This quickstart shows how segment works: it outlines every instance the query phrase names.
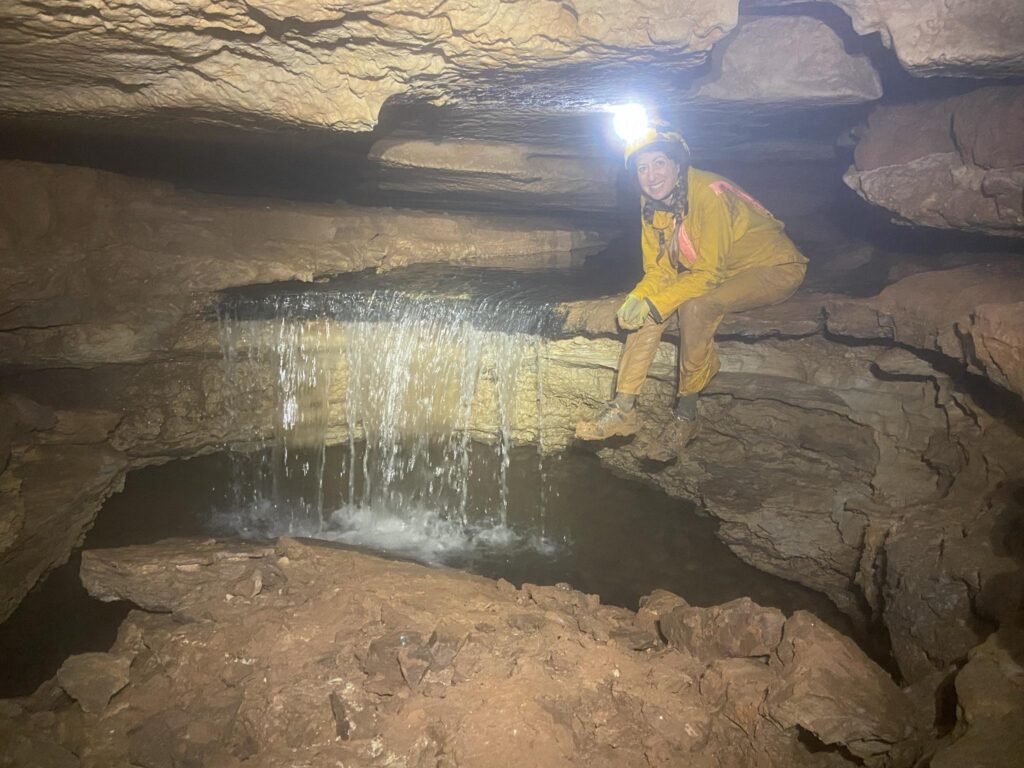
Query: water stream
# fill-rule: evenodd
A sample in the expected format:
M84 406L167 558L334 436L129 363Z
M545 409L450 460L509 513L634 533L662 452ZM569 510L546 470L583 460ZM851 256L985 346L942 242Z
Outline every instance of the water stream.
M437 552L518 543L526 536L544 547L544 488L542 338L558 319L540 284L520 273L440 279L434 271L406 285L391 280L383 287L368 278L349 286L266 296L236 295L222 305L219 313L227 385L246 384L254 369L272 373L274 430L255 434L235 455L236 495L230 518L220 520L226 528L260 536L295 535L345 541L373 542L385 550L419 541L423 560ZM538 454L541 483L534 488L533 517L509 527L509 466L515 436L542 446ZM496 455L492 494L471 496L471 453L490 450ZM332 424L342 423L349 449L347 464L325 478L325 457ZM530 413L518 413L525 402Z
M429 272L426 279L390 278L385 286L371 281L231 295L220 308L227 404L233 407L236 440L229 451L131 472L125 490L107 500L85 542L85 548L144 544L172 536L239 535L262 539L284 534L311 537L390 556L455 567L518 584L566 582L607 602L635 609L640 596L659 588L674 591L696 605L712 605L745 596L788 612L804 607L849 634L853 627L823 595L757 570L739 560L715 535L716 525L687 502L671 498L649 486L617 477L588 451L544 451L544 336L559 323L548 295L571 296L572 286L508 274L456 279ZM104 605L86 595L76 577L77 552L71 563L53 572L0 628L0 656L12 660L0 670L0 696L25 695L53 674L68 654L109 648L129 605Z

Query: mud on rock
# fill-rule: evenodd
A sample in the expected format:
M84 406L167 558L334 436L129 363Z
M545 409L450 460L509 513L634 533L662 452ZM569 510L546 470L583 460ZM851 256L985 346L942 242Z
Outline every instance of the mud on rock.
M698 608L665 591L645 598L639 613L606 605L565 585L517 587L464 573L387 560L284 538L275 547L183 540L83 553L82 578L92 594L105 600L126 599L144 607L129 614L110 653L74 657L30 698L0 702L0 738L13 745L3 765L134 766L460 766L696 766L711 768L871 765L911 766L923 743L911 715L912 700L851 642L806 612L788 618L745 599L713 608Z

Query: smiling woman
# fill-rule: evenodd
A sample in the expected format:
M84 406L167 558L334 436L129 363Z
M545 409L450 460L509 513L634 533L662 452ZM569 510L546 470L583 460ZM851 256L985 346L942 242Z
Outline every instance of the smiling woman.
M620 361L615 397L592 419L579 422L576 433L583 440L602 440L615 436L632 436L640 429L635 402L645 380L669 317L678 312L681 331L676 415L647 448L647 458L660 463L674 462L698 431L697 397L721 366L714 345L715 332L727 313L776 304L788 298L802 282L807 261L783 232L783 226L760 203L729 180L691 167L689 147L681 135L668 125L657 120L625 148L626 167L635 173L641 192L644 277L627 296L616 316L620 327L630 331Z

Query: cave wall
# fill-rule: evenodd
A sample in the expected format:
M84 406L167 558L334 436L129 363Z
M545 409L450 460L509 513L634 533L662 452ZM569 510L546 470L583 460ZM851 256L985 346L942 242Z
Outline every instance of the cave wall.
M961 96L902 105L877 107L871 114L855 152L854 163L844 178L848 184L868 201L893 212L898 221L938 228L977 232L1008 237L1024 237L1024 86L984 87Z
M849 614L886 623L905 675L916 679L961 657L1006 611L1006 601L992 601L992 583L1013 594L1020 565L990 537L998 519L1015 514L1004 489L1021 476L1022 430L969 386L973 379L1014 399L1022 384L1019 335L992 335L982 318L1014 317L1024 283L1022 267L1009 263L913 273L869 298L810 292L773 308L726 319L720 331L723 368L703 403L706 427L680 464L657 472L643 461L644 445L668 417L674 371L672 343L665 342L641 403L647 424L636 441L600 453L607 464L683 498L698 499L721 523L721 536L738 555L755 566L822 591ZM571 229L537 230L537 220L507 215L499 235L487 226L459 227L460 218L435 217L444 226L418 228L419 244L436 237L436 248L417 250L404 239L385 239L371 258L353 253L330 236L341 227L350 248L352 219L376 234L398 215L433 222L425 214L241 202L87 170L17 163L3 167L24 213L7 217L6 237L23 257L3 262L12 286L4 314L3 406L12 426L4 435L4 501L0 545L6 612L51 565L62 562L90 524L101 502L133 467L268 440L276 422L278 371L270 355L280 323L244 322L228 377L212 288L286 278L306 278L347 265L386 265L460 250L459 261L494 257L495 244L520 256L548 260L560 249L599 247L601 234ZM614 319L617 297L564 303L561 338L539 342L540 382L528 368L518 387L512 440L556 451L570 445L575 424L609 396L621 343ZM336 329L324 350L332 368L328 441L347 441L343 331ZM495 384L485 377L478 392L470 431L478 440L496 440ZM803 192L790 199L790 213L816 210ZM468 221L494 221L494 215L462 214ZM931 556L920 556L924 531Z
M245 391L226 394L217 329L210 320L215 290L437 261L463 264L570 261L604 248L619 223L618 158L598 136L558 132L558 115L594 114L640 81L643 94L666 94L665 113L693 130L696 157L731 172L787 220L812 259L810 288L871 269L887 249L838 231L824 214L847 202L822 170L837 167L850 140L857 145L845 182L880 212L910 226L970 232L1011 242L1022 233L1022 88L991 79L1024 75L1024 9L1012 0L977 3L833 1L844 21L783 0L707 0L683 8L652 2L325 6L307 3L144 4L129 7L100 0L73 10L61 4L13 2L0 9L0 119L144 120L167 135L210 124L246 130L270 149L283 126L368 134L386 106L407 99L463 110L465 122L377 134L368 161L377 172L362 189L376 205L308 205L194 193L87 169L9 162L0 165L0 615L5 615L51 565L61 562L84 533L104 497L119 488L126 470L177 457L249 442L270 424L272 382L265 371L244 376ZM1012 414L1024 392L1019 249L978 254L933 246L874 278L882 291L866 298L820 294L722 326L725 371L705 402L712 426L679 466L658 474L640 463L644 440L602 452L603 461L676 494L699 499L722 523L722 537L747 561L827 592L844 610L880 618L910 679L960 659L979 637L1013 610L1020 564L1003 543L1018 506L1020 430ZM566 338L545 344L547 403L543 434L531 427L529 396L515 439L566 445L574 420L607 397L619 346L612 300L564 306ZM671 370L665 349L644 402L650 429L667 417ZM898 77L864 38L874 34L895 55ZM329 435L343 440L349 428L335 413ZM493 437L493 423L474 424L476 436Z

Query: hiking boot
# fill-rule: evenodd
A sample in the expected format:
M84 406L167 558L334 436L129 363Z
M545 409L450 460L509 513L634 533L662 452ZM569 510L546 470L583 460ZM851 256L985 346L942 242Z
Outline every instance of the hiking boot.
M626 411L614 402L608 402L592 420L586 420L578 422L575 433L576 438L587 441L600 441L616 436L630 436L636 434L639 428L636 406Z
M696 436L699 431L699 421L676 418L672 418L659 434L648 446L646 452L647 458L660 463L669 463L678 458L686 447Z

